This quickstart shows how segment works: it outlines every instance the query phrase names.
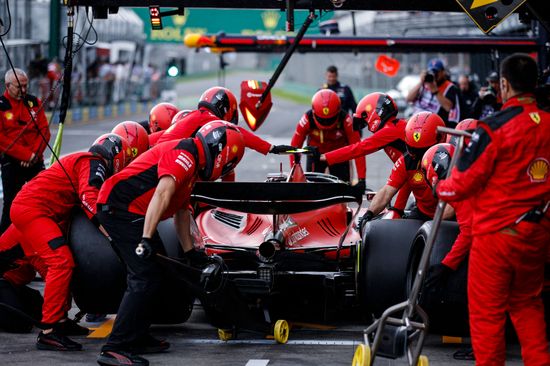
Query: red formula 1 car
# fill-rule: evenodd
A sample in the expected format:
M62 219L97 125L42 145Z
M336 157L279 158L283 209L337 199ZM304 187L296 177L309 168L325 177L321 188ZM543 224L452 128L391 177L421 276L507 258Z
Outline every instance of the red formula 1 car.
M241 325L245 329L265 329L242 321L254 313L270 323L272 319L308 319L323 320L345 316L369 321L387 307L406 299L431 224L415 220L375 220L367 223L360 233L356 219L363 193L329 175L316 173L304 173L298 163L289 174L278 173L269 176L265 182L199 182L192 193L197 205L194 228L196 245L215 257L218 269L214 270L221 279L215 289L223 287L225 291L207 291L203 294L190 282L207 277L208 273L188 280L188 271L169 258L163 262L167 266L168 276L158 302L155 322L180 323L186 320L192 309L194 297L199 297L216 326L223 328ZM71 229L70 242L77 265L73 280L73 295L76 303L83 311L91 313L115 313L125 288L124 269L106 238L85 217L76 215ZM426 297L426 306L432 318L431 328L448 334L464 334L466 322L465 265L449 278L452 290ZM458 231L457 223L443 222L432 256L432 263L440 261L450 248ZM167 219L158 226L168 257L179 258L181 252L172 221Z

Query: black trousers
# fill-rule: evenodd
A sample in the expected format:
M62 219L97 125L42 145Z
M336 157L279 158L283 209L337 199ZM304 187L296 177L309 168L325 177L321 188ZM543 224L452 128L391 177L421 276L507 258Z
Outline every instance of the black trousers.
M119 307L113 329L105 346L104 345L102 351L115 350L128 350L131 345L147 335L151 322L151 306L158 292L164 276L163 271L159 264L152 258L146 259L139 258L134 252L142 237L145 217L123 211L105 212L98 209L97 217L99 221L109 234L112 239L116 252L127 266L127 288ZM153 239L156 251L164 252L162 243L157 232Z
M308 155L306 165L306 170L314 172L324 173L328 165L329 173L337 177L341 180L346 182L350 181L350 162L344 162L336 164L329 166L326 162L322 162L319 160L314 160Z
M0 235L11 225L10 213L11 205L15 197L25 183L29 181L45 168L43 161L37 162L32 167L25 168L20 165L21 161L5 155L0 160L3 191L3 204L2 215L0 223Z
M409 219L427 221L433 220L433 217L430 216L426 214L419 210L417 206L416 207L416 203L411 209L409 213L404 215L402 219Z

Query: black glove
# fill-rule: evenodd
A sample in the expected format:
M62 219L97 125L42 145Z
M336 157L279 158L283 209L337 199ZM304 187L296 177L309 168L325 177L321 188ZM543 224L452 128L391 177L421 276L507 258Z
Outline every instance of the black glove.
M9 249L0 252L0 276L6 272L13 269L17 268L19 266L15 263L15 260L19 259L24 257L25 255L20 245L19 244Z
M137 256L138 256L143 259L147 259L154 255L154 248L153 244L152 239L148 238L142 238L141 242L137 246L135 251Z
M207 264L208 262L208 257L204 251L193 248L193 249L190 250L184 253L182 257L190 266L201 268Z
M314 162L318 162L320 159L321 154L319 151L318 147L314 146L308 146L304 147L304 149L305 151L306 149L308 156L309 154Z
M366 190L366 183L365 179L359 179L358 183L357 184L353 186L355 190L361 193L362 195Z
M436 292L442 290L446 283L449 276L453 271L452 269L441 263L431 266L428 270L427 277L425 281L425 288L430 291Z
M364 213L366 214L359 218L359 228L361 232L363 227L368 221L369 221L373 219L375 215L374 214L372 211L368 210Z
M269 153L276 154L286 153L290 151L296 150L297 149L293 146L287 145L273 145Z

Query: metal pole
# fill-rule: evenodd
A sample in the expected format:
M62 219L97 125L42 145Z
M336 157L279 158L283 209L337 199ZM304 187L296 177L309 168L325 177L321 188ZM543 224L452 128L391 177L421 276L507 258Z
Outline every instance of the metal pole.
M60 14L61 8L59 0L51 0L50 5L50 25L49 48L49 58L52 59L59 56L60 32Z
M299 44L308 28L313 21L316 17L313 11L311 11L294 39L294 42L290 45L278 66L273 75L270 79L266 89L262 94L256 106L258 110L269 94L272 88L275 84L278 78L284 69L290 58Z

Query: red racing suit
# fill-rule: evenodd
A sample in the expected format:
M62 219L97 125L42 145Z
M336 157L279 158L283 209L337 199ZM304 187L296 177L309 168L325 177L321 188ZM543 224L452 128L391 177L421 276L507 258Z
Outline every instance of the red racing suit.
M443 264L452 269L456 270L469 253L472 241L472 221L473 209L469 198L465 200L450 203L455 211L457 221L459 225L459 233L449 252L442 261Z
M550 199L550 113L538 109L534 97L528 93L508 99L501 111L481 122L449 179L440 182L437 188L439 197L450 202L472 197L473 207L472 231L473 239L469 262L468 293L472 342L477 365L504 365L505 359L504 329L507 311L509 313L519 338L524 362L529 365L550 365L550 359L547 346L543 304L540 296L544 279L544 267L550 235L549 213L533 215L535 208L544 206Z
M15 260L14 263L17 267L4 273L2 277L13 285L16 286L22 286L31 282L35 277L35 273L38 272L43 279L46 278L47 268L41 258L36 255L31 255ZM8 250L20 245L21 238L22 236L12 223L5 232L0 237L0 252Z
M195 182L198 178L197 169L199 161L204 161L203 150L197 148L194 139L180 139L159 144L141 155L127 167L107 180L100 190L97 203L102 206L106 206L110 209L121 210L142 216L146 215L147 209L156 189L159 180L164 176L169 175L175 179L177 186L169 205L162 215L161 220L171 217L180 209L189 205L189 198Z
M43 160L43 154L46 144L40 134L42 134L48 142L50 138L50 133L47 119L39 99L31 95L24 96L22 100L17 100L10 97L7 91L0 98L0 152L4 153L20 161L29 161L33 153L35 154L37 161ZM32 121L33 116L36 124Z
M149 146L151 147L156 145L157 144L159 140L166 131L162 130L151 133L151 134L148 135L149 142Z
M159 138L158 143L169 141L179 140L185 138L194 137L198 130L207 123L216 120L220 120L220 118L214 115L211 111L204 107L198 107L200 108L190 113L166 130L164 134ZM271 144L249 131L243 128L238 126L239 131L242 133L246 147L254 150L264 155L268 154L271 148ZM221 180L228 181L235 181L235 173L232 171L225 175Z
M31 181L24 186L12 204L11 217L14 226L21 234L20 242L27 257L38 256L47 268L45 280L43 314L42 323L53 324L64 318L70 306L69 297L69 286L74 265L73 258L65 238L66 224L69 220L71 211L74 206L82 205L89 218L95 215L96 200L99 190L108 173L105 161L98 156L88 152L81 152L66 156L46 170L42 172Z
M396 118L386 122L383 128L380 129L370 136L357 143L350 145L325 153L326 160L329 165L340 163L359 157L366 156L382 149L394 164L406 151L405 136L405 128L407 121L403 119ZM406 186L398 195L395 201L394 208L404 212L410 191Z
M312 110L308 110L302 117L298 123L294 134L289 145L300 148L306 140L308 146L316 146L321 154L360 142L361 138L359 132L353 130L353 124L351 116L345 113L339 115L339 120L333 129L319 129L315 124ZM366 173L366 166L364 154L356 156L355 161L357 173L359 179L365 179ZM291 154L290 159L291 166L294 162L294 158Z
M417 207L420 212L426 216L433 217L437 205L437 201L432 194L432 190L428 185L420 168L421 159L416 159L407 153L400 157L395 163L387 183L390 186L398 190L406 192L412 192L415 198ZM410 193L406 193L407 197Z

